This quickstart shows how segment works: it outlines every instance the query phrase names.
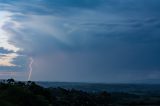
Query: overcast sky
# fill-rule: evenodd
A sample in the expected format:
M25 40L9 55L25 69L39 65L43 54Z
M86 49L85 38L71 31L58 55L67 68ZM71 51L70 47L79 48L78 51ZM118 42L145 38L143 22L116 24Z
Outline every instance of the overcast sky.
M27 80L32 69L30 80L59 81L86 82L102 82L113 83L134 82L138 80L159 79L160 77L160 0L26 0L0 0L0 78L8 78L12 77L18 80Z

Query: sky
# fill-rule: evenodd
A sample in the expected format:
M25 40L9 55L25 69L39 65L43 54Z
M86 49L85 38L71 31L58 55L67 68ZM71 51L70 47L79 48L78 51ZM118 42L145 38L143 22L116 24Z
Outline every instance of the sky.
M143 81L152 79L160 81L160 0L26 0L0 0L0 79L13 78L17 80L51 81L80 82L94 82L117 83L133 83L137 81Z

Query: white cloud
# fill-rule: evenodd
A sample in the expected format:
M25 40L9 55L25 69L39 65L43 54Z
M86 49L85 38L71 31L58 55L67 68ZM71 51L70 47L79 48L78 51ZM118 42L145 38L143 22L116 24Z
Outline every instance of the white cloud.
M0 48L7 49L5 50L16 52L20 50L21 49L12 44L9 40L11 40L9 38L10 34L9 36L10 32L9 34L6 30L3 29L9 27L11 26L9 26L5 23L10 22L14 24L14 22L12 22L10 17L12 16L12 13L3 11L0 11Z
M11 17L13 16L13 13L5 11L0 11L0 48L2 48L2 49L10 52L11 53L1 54L0 52L0 66L9 67L13 67L17 66L16 64L12 63L18 56L17 51L18 53L21 49L15 45L14 44L11 38L12 34L10 33L9 28L14 27L14 28L18 28L19 26L19 24L17 22L13 21Z
M2 66L9 67L14 66L12 67L17 66L17 65L11 62L15 61L13 60L18 57L18 55L14 53L9 53L11 54L0 54L0 66Z

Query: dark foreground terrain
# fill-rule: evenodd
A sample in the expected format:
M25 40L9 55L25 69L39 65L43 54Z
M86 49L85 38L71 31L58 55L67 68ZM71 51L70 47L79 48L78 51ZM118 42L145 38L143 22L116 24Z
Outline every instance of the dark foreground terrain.
M94 93L81 91L79 90L71 89L69 90L61 88L44 88L40 86L33 82L28 81L28 82L16 82L12 79L8 79L8 80L1 81L0 86L0 106L160 106L160 93L158 92L149 92L145 94L136 94L121 92L115 92L109 93L105 91L103 92L96 92Z

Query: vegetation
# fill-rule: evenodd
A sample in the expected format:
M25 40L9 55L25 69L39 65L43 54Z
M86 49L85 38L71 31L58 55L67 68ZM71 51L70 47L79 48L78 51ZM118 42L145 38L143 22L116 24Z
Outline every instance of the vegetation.
M0 86L0 106L125 106L147 106L145 105L154 106L159 106L160 104L160 96L156 95L156 97L150 95L146 96L124 93L109 93L105 92L95 93L89 93L72 89L73 90L68 90L61 88L44 88L31 81L25 82L17 82L12 79L8 79L8 80L1 81Z

